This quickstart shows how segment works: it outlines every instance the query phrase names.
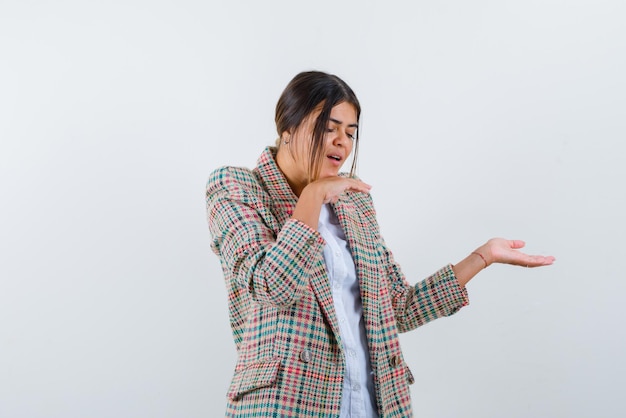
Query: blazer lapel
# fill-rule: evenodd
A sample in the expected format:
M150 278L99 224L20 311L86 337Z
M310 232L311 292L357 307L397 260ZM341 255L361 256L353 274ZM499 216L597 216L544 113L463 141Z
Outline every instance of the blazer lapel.
M379 290L378 286L377 267L373 262L376 258L375 253L377 249L366 221L362 216L348 194L344 194L333 207L343 229L354 260L357 276L359 282L364 319L369 334L379 323L376 303L378 298ZM370 350L374 350L374 340L368 335Z
M280 170L275 162L275 157L276 149L272 147L267 147L257 162L257 169L261 180L265 189L269 194L272 206L272 212L276 219L275 230L277 234L284 224L292 215L296 205L297 199ZM335 312L329 280L323 256L324 255L320 254L314 272L311 276L310 283L311 288L314 293L323 313L327 319L340 346L341 342L337 317Z
M315 271L315 272L310 279L310 284L324 315L328 321L339 345L341 347L341 342L339 326L337 316L335 311L329 279L323 257L319 258Z

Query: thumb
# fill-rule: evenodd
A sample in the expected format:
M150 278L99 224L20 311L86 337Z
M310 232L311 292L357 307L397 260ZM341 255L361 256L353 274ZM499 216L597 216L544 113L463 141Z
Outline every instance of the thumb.
M524 247L525 246L525 242L521 240L509 240L508 242L510 246L510 248L515 249L519 249Z

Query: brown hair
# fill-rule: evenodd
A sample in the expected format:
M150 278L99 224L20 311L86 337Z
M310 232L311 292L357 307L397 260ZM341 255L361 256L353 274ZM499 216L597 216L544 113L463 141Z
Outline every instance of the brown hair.
M296 131L307 117L316 110L321 108L321 112L315 122L311 141L308 170L308 180L312 181L318 178L321 169L324 147L324 139L325 131L329 121L332 108L338 104L345 102L351 104L355 109L358 123L361 112L361 108L357 98L352 89L342 80L337 76L318 71L309 71L300 73L293 78L282 93L276 105L275 121L279 138L277 142L281 147L281 137L284 132L292 133ZM357 129L354 141L354 153L350 175L355 175L358 150L358 140L359 130Z

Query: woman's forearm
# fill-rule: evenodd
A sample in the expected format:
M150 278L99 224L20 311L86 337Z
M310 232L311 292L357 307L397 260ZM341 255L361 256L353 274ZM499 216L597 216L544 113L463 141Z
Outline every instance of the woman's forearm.
M323 202L323 196L318 193L311 187L305 187L300 195L292 216L293 218L302 222L317 231L320 213Z
M484 258L485 256L478 252L473 252L454 266L452 268L457 279L460 285L464 286L477 274L482 270L487 267L487 263Z

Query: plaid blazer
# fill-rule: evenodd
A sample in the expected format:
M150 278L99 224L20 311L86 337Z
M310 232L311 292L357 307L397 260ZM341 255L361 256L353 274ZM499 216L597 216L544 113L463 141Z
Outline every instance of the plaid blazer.
M324 240L319 233L301 222L291 218L297 199L275 162L275 149L269 146L261 156L255 169L224 167L212 172L207 185L207 212L213 251L219 256L227 287L230 322L238 356L233 378L227 394L227 416L248 417L339 417L345 359L323 255ZM451 315L468 303L466 290L459 285L449 264L414 286L408 283L380 234L370 194L347 192L333 206L343 228L355 263L362 299L364 319L375 385L377 405L381 417L412 417L409 384L413 383L413 377L402 356L397 332L408 331L439 317Z

